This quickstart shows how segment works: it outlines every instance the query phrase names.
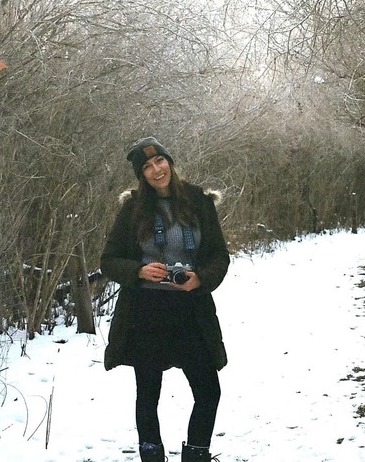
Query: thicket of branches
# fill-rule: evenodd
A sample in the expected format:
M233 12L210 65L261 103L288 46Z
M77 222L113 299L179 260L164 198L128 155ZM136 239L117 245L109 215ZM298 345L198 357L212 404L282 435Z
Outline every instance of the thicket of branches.
M364 124L365 70L365 8L360 0L259 1L251 7L243 0L169 2L165 0L94 1L56 0L8 0L0 3L0 57L7 66L0 71L0 129L2 142L0 161L0 261L1 265L0 316L9 319L13 316L26 318L30 335L34 334L49 315L56 289L61 281L69 279L69 263L80 243L84 245L88 271L97 270L105 235L115 215L117 195L135 181L125 158L125 148L138 137L153 135L169 148L182 175L195 183L223 190L225 199L219 211L226 236L232 250L255 247L259 243L332 228L353 226L356 203L356 225L364 225L365 184Z

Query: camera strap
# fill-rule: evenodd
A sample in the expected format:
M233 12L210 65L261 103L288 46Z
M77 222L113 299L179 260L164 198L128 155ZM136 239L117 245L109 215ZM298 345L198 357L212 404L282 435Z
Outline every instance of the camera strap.
M193 231L191 227L188 227L182 226L182 230L184 245L186 251L193 252L196 250L195 238L194 237Z
M155 245L161 249L165 246L166 246L167 242L165 230L165 228L162 217L160 214L156 214L154 228L155 226L155 234L154 239Z

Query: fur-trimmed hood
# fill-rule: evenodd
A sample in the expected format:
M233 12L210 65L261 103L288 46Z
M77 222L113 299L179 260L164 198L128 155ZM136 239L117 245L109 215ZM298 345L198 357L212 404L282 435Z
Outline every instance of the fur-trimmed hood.
M220 205L223 201L223 192L219 190L214 190L209 188L205 190L202 189L203 193L207 196L211 198L216 206ZM118 197L118 201L119 205L123 205L127 199L129 199L136 190L132 189L128 189L120 193Z

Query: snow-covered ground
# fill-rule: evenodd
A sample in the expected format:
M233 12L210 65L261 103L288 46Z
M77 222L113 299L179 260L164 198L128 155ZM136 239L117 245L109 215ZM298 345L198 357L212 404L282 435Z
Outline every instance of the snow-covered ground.
M220 462L236 461L269 462L365 462L365 419L362 414L365 396L365 289L361 287L365 272L365 232L361 230L357 235L346 232L309 237L282 245L273 253L253 256L241 255L234 257L225 281L214 293L230 362L220 373L222 395L211 450L213 455L221 452ZM75 327L56 326L52 336L40 336L26 345L26 356L21 356L21 339L16 339L11 347L5 336L1 335L0 366L0 383L0 460L4 462L29 462L138 461L137 440L134 418L135 382L132 368L123 366L106 373L102 363L108 326L106 317L100 319L97 335L75 334ZM164 443L170 462L178 462L192 404L189 387L181 371L173 368L165 373L159 410Z

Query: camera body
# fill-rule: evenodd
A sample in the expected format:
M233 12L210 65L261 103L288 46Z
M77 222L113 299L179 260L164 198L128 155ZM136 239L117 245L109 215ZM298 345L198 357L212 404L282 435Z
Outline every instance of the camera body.
M176 284L184 284L189 278L186 273L186 271L192 271L192 267L188 264L183 265L181 262L177 262L173 265L168 265L166 266L168 273L167 277L161 282L166 283L170 283L172 282Z

